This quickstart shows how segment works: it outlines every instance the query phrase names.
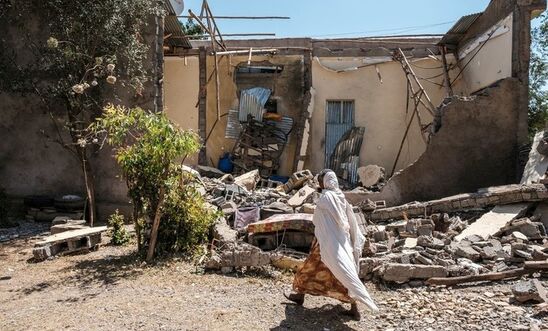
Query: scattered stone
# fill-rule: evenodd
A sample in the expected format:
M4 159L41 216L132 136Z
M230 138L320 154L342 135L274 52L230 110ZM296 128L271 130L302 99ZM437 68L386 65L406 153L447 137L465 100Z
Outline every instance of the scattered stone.
M540 282L540 281L536 279L525 281L521 281L515 284L512 288L512 292L514 296L517 301L523 303L529 301L533 301L539 303L548 302L548 299L546 290Z
M413 279L426 279L434 277L447 277L447 271L443 266L427 265L399 264L388 263L382 266L379 270L379 275L383 280L392 282L403 283Z

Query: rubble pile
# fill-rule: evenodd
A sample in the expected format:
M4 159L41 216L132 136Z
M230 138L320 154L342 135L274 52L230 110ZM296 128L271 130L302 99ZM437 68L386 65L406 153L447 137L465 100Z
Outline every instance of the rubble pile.
M402 206L386 207L383 201L364 200L354 209L367 239L360 264L360 278L399 283L442 285L473 281L506 279L532 273L548 268L548 208L544 201L548 199L548 190L544 184L522 184L485 188L473 193L462 194L431 201L410 203ZM235 268L263 266L269 264L294 270L302 263L314 237L312 218L315 206L317 184L310 170L297 172L285 183L262 179L256 170L237 177L199 166L204 193L209 202L224 212L224 216L215 227L215 236L210 257L205 263L206 268L230 272ZM372 167L363 172L364 185L383 183L384 170ZM364 180L373 177L372 182Z
M372 223L364 227L367 240L361 265L361 276L365 278L377 278L387 281L401 283L418 280L423 281L431 278L463 276L505 272L522 268L527 261L548 261L548 239L545 224L533 204L520 203L494 207L490 212L488 208L466 207L457 212L443 213L435 213L426 217L408 218L404 206L377 210L372 213L379 214L391 214L393 209L399 210L402 219L389 219L384 225ZM507 187L506 194L513 196L515 187ZM503 189L499 187L497 201L503 198ZM407 206L413 215L416 206L412 204ZM530 199L537 199L539 194L533 194Z

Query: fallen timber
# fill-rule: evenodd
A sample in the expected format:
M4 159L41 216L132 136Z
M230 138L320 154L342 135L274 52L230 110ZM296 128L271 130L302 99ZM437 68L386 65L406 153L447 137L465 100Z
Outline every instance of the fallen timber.
M548 199L548 188L543 184L532 184L526 185L513 184L479 189L476 193L468 193L451 196L436 200L432 200L424 202L414 202L399 206L379 209L368 212L364 212L365 219L375 222L386 221L392 219L401 219L405 217L416 217L428 215L435 213L442 213L453 212L466 209L491 207L492 206L518 203L523 202L536 202Z
M449 286L473 282L490 281L496 281L519 277L526 274L531 274L539 271L544 272L548 271L548 260L544 261L526 261L523 267L507 271L464 276L458 277L434 277L427 280L426 283L430 285L444 285Z

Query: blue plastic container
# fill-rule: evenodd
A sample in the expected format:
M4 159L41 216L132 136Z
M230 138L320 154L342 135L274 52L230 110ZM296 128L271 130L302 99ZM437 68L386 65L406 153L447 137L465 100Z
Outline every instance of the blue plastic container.
M232 173L233 171L234 165L233 165L230 153L225 153L219 160L218 165L218 169L224 172L225 173Z

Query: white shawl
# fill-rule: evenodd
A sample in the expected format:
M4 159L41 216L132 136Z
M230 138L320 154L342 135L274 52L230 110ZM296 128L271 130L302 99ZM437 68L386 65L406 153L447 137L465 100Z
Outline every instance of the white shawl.
M351 206L346 200L339 187L337 178L334 172L327 172L323 180L325 189L317 204L313 218L313 222L315 226L315 235L319 243L321 259L333 274L348 290L350 297L365 304L373 311L378 311L378 308L372 299L358 276L359 268L359 260L361 256L365 238L359 228L358 223Z

